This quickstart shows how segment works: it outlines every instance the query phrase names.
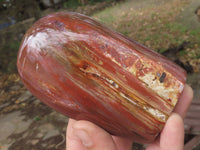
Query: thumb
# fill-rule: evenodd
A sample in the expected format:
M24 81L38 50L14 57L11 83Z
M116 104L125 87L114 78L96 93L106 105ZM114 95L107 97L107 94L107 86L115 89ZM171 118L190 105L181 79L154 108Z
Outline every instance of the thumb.
M169 118L163 131L162 132L160 139L160 146L162 150L183 150L184 144L184 126L183 119L177 114L173 113L170 118Z
M116 150L116 146L112 138L112 136L102 129L94 124L88 121L82 121L84 120L78 121L77 121L70 119L68 124L67 131L67 137L66 141L67 145L67 150Z

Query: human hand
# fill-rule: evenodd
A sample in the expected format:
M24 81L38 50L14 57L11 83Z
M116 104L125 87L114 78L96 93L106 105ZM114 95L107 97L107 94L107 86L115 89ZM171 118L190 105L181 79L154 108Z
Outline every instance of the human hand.
M132 140L127 138L114 136L111 135L101 128L94 124L88 121L76 121L72 119L70 119L68 124L66 138L66 144L67 150L131 150L132 148ZM193 97L193 92L191 88L187 85L186 85L178 103L177 104L174 110L174 112L169 118L163 130L157 140L151 144L147 146L146 150L183 150L184 144L184 128L183 119L185 116Z

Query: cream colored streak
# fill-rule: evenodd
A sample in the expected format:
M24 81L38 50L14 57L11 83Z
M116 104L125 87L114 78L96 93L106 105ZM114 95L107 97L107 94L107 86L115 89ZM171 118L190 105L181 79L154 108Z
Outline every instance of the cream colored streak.
M149 113L154 117L155 117L161 121L164 122L166 121L166 115L160 111L151 107L147 106L145 106L146 102L143 107L143 104L141 105L138 103L137 103L127 96L121 92L120 93L119 92L120 96L127 100L128 102L138 107L143 108L143 110L144 110ZM114 81L111 79L104 77L101 76L101 75L95 68L91 67L90 66L87 70L83 70L88 73L92 73L99 74L97 75L102 77L101 78L102 78L108 82L111 86L112 87L117 88L115 89L119 88L119 84L118 84ZM123 105L127 107L127 108L131 110L131 108L126 106L127 105L123 103ZM138 101L139 102L139 100L137 100L139 98L135 97L133 98Z

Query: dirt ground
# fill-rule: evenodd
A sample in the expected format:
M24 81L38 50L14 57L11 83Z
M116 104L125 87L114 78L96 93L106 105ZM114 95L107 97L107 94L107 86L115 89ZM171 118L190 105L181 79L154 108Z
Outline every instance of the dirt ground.
M200 68L200 57L192 57L200 55L199 32L200 24L198 20L198 9L195 7L200 6L199 0L169 0L171 1L163 0L146 0L142 1L136 0L127 0L111 7L102 10L92 15L95 18L112 28L118 31L163 54L174 62L178 59L180 64L189 72L187 83L192 86L195 94L194 99L196 100L200 100L200 76L199 72ZM58 113L42 103L31 94L22 83L17 73L6 74L0 71L0 146L0 150L26 150L31 148L31 150L65 150L65 134L68 121L68 118ZM143 150L144 146L139 144L135 144L133 150ZM185 24L185 22L191 22L185 27L180 26L181 24ZM165 39L164 43L160 39ZM148 31L148 35L144 33ZM195 24L195 27L190 24ZM169 22L164 21L163 18Z

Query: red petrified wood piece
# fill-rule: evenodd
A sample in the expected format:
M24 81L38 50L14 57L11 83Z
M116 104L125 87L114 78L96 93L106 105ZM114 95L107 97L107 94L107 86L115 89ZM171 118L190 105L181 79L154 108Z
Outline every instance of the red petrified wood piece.
M186 78L186 72L175 64L159 54L116 32L106 27L94 20L84 15L70 12L71 13L56 13L46 16L35 23L26 33L22 42L19 52L17 64L20 77L29 90L39 99L51 107L67 116L78 120L82 119L92 121L112 134L120 136L132 137L136 141L142 143L152 142L162 129L166 121L176 104L183 89Z

